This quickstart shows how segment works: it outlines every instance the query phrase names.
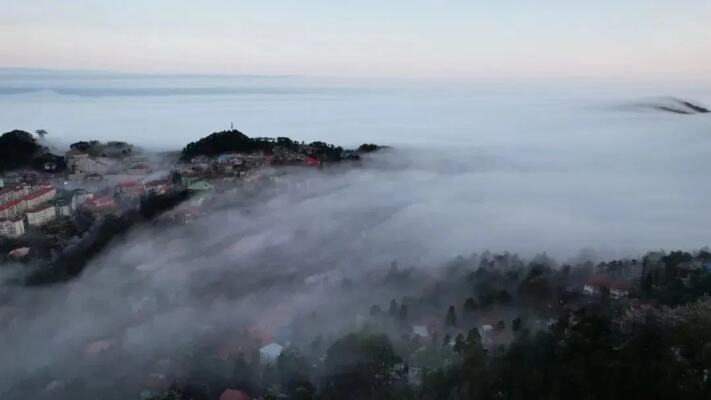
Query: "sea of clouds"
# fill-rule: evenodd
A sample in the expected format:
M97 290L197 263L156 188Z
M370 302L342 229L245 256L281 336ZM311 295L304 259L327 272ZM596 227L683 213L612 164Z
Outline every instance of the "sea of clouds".
M701 248L711 240L711 188L708 184L711 120L708 115L679 115L625 106L649 98L650 91L558 90L428 89L348 89L275 93L130 94L94 96L46 91L0 95L0 126L1 130L46 128L58 143L85 139L122 139L150 149L172 149L234 123L251 136L287 136L301 140L321 140L348 147L367 142L390 145L390 149L365 157L361 163L336 166L320 170L296 168L271 172L276 177L264 187L243 187L208 198L204 215L190 225L138 227L91 263L84 274L69 284L37 289L2 286L4 307L21 311L19 317L0 331L3 355L0 361L0 385L10 386L40 370L62 377L85 375L86 363L76 361L88 342L109 338L123 350L125 368L140 364L147 354L174 351L213 327L258 325L274 334L287 338L290 320L319 306L340 317L332 320L334 331L347 326L372 303L396 297L394 293L371 288L345 293L340 286L343 278L362 278L372 271L384 271L394 259L401 265L433 270L454 257L487 250L516 252L528 257L544 252L564 262L583 251L601 258L635 256L650 250Z

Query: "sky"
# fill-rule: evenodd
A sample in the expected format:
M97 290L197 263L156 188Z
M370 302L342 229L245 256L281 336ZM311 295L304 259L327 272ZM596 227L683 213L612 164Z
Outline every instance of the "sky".
M313 1L273 0L252 1L224 0L191 1L185 0L126 0L119 2L104 0L0 0L0 67L19 67L163 73L251 74L291 74L325 77L458 81L584 79L636 81L711 80L711 2L704 0L600 0L592 2L561 0L538 1L406 0Z

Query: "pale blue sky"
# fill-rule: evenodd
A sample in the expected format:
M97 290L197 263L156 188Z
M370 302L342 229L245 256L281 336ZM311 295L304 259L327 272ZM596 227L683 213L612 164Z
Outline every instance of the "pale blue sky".
M295 74L327 77L470 81L493 79L553 79L588 78L610 80L654 80L694 79L711 80L711 0L605 0L587 1L565 0L534 1L518 0L357 0L261 0L250 2L234 0L91 0L0 0L0 67L23 67L73 69L92 69L143 72Z

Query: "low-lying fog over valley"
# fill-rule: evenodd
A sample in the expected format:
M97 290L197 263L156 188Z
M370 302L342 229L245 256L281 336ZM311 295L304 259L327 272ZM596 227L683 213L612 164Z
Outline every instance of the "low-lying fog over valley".
M273 83L250 77L247 83L198 81L189 93L165 91L170 82L152 81L152 85L118 93L98 79L80 87L59 87L52 81L6 79L0 85L0 131L47 129L47 142L63 151L76 140L122 140L163 155L211 133L233 126L252 137L285 136L308 142L320 140L351 149L368 142L389 147L362 155L360 161L315 167L265 167L259 180L191 197L179 206L199 215L187 224L167 223L160 218L131 227L91 260L80 275L66 282L28 288L18 283L37 266L9 262L0 269L0 397L37 390L49 399L57 392L85 399L124 382L126 392L138 398L137 371L160 372L178 381L189 373L175 366L197 346L230 345L240 331L266 342L312 344L320 337L327 342L372 323L374 304L386 311L392 299L442 320L454 295L445 293L437 307L409 301L430 292L442 275L452 273L466 281L464 269L478 267L493 254L506 254L505 265L535 260L555 270L565 264L636 258L654 250L696 250L708 245L711 234L711 186L707 175L711 150L711 114L674 112L655 106L676 101L652 90L512 89L380 89L316 86L286 77ZM711 104L701 91L671 92L700 106ZM504 308L501 318L510 323L521 310Z

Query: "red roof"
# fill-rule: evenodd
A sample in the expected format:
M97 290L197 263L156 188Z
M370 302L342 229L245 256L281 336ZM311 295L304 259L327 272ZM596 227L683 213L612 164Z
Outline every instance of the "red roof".
M114 199L110 197L104 196L100 196L86 201L85 205L86 203L89 207L96 208L107 208L116 206Z
M50 192L54 190L54 188L50 187L46 187L31 193L25 197L23 198L26 200L31 200L41 196Z
M249 398L245 393L240 390L228 389L227 389L220 395L219 400L249 400Z
M318 166L322 163L317 158L310 156L309 156L305 158L303 163L308 166Z
M1 206L0 207L0 211L11 208L22 202L22 201L26 199L23 198L22 199L14 200L6 203Z
M121 181L117 183L117 186L124 187L142 187L142 185L140 182L136 181Z
M145 186L150 186L169 185L170 183L171 182L167 179L161 179L152 181L146 183Z
M23 201L31 200L50 192L55 189L51 187L46 187L31 193L24 197L4 204L0 207L0 211L10 208L15 206Z

